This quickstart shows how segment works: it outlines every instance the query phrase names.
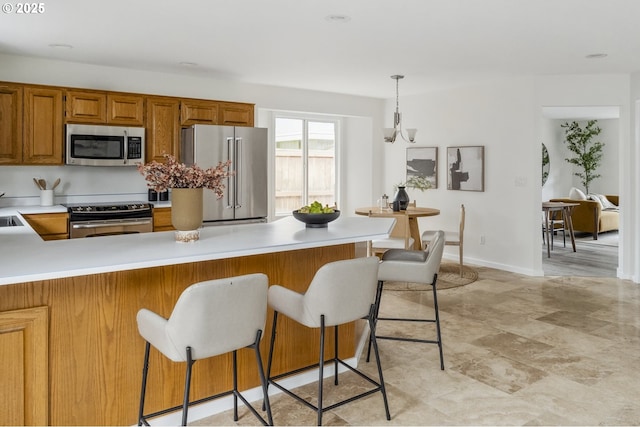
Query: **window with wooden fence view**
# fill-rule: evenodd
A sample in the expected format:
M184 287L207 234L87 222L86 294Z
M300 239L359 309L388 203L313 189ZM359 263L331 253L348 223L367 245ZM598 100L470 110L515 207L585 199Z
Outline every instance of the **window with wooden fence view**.
M294 118L275 118L275 215L288 215L294 210L317 201L325 205L333 206L336 201L336 123Z

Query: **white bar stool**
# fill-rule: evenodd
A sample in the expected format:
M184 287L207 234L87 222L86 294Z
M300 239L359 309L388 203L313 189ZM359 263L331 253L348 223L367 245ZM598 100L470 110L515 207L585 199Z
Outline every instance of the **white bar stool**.
M266 320L268 279L263 273L247 275L201 282L190 286L182 293L175 305L170 317L166 319L147 309L141 309L137 315L138 331L146 341L138 421L138 425L149 425L146 419L174 411L182 408L182 425L186 426L189 406L232 394L234 399L234 421L238 420L238 398L240 398L250 411L265 425L273 425L272 416L267 393L267 384L263 369L259 346ZM149 414L144 414L144 408L150 348L151 345L173 362L186 362L186 373L183 404ZM189 397L192 367L196 360L207 358L233 352L233 389L213 396L190 402ZM237 389L237 350L245 347L254 349L264 398L263 406L267 412L267 421L261 416Z
M441 370L444 370L444 363L439 314L436 289L437 275L441 262L445 240L445 234L442 230L434 231L433 238L426 247L424 251L393 249L389 250L383 255L378 274L378 283L375 306L375 324L379 321L420 322L435 323L436 329L436 339L432 340L392 336L376 336L380 339L437 344L439 348ZM379 313L384 281L394 281L418 283L431 286L433 291L435 317L427 319L419 318L379 317ZM371 346L370 341L366 360L369 361Z
M323 412L327 411L377 392L381 392L387 420L390 419L387 397L380 363L373 319L375 307L374 303L379 261L377 257L368 257L334 262L326 264L317 271L306 292L301 294L278 285L270 286L268 293L268 304L274 311L273 325L267 371L268 382L284 392L317 412L317 424L321 426ZM282 314L308 328L320 328L320 347L318 363L310 366L271 376L271 371L274 352L278 315ZM379 382L347 364L338 357L338 326L363 318L367 318L371 329L371 341L375 352L379 378ZM338 386L338 369L339 363L372 384L374 388L326 407L323 402L323 373L324 363L334 363L334 384ZM276 380L314 368L319 368L317 406L311 403L279 384ZM325 336L325 328L334 326L334 356L326 361L324 352Z

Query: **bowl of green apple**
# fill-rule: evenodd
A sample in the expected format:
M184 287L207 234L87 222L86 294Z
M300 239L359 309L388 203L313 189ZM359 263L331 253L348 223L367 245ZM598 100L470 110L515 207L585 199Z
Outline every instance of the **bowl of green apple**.
M316 200L311 205L304 206L299 209L292 212L294 218L306 224L306 228L326 228L329 222L333 221L340 216L340 211L334 207L324 206Z

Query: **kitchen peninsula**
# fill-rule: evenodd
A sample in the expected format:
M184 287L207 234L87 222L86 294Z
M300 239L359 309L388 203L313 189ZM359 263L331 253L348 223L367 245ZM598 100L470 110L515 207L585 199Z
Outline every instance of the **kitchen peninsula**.
M0 349L4 346L4 354L11 354L9 345L24 341L24 354L15 351L23 360L25 402L19 402L14 390L3 390L0 394L5 400L27 408L23 424L78 425L136 425L144 342L137 332L135 315L142 306L167 317L181 292L194 282L256 272L268 274L270 284L280 284L303 293L319 266L328 262L355 257L366 241L387 236L393 226L393 219L342 217L324 229L309 229L291 217L269 223L210 227L202 228L200 241L187 244L174 242L173 232L164 232L45 242L30 233L0 232L0 245L3 254L0 263L0 326L18 324L33 312L34 321L26 326L22 338L12 339L0 328ZM180 403L185 366L171 363L152 351L148 390L147 408L151 411ZM295 351L287 345L277 348L274 373L311 364L319 351L315 332L283 322L282 327L288 342L298 342ZM195 364L191 399L198 399L230 388L230 356L221 356ZM244 350L238 353L240 370L239 388L246 389L258 386L258 379L251 352ZM355 350L355 327L341 329L341 357L352 357ZM10 360L4 366L18 366L23 362ZM263 339L261 350L266 354L268 343ZM269 320L263 337L271 335ZM13 382L2 382L3 389Z

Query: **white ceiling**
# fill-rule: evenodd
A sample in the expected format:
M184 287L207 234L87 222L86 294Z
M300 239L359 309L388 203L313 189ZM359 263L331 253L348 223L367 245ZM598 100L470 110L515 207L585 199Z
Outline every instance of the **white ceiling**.
M0 13L0 52L119 67L206 76L255 83L386 98L395 97L395 82L389 78L394 74L407 75L400 83L400 95L416 94L477 81L517 75L624 73L640 71L640 0L173 0L55 0L43 2L44 14ZM328 15L346 15L351 19L344 23L326 20ZM587 60L586 55L606 52L607 58ZM71 49L52 48L50 44L69 44ZM180 62L198 63L190 67L180 66Z

